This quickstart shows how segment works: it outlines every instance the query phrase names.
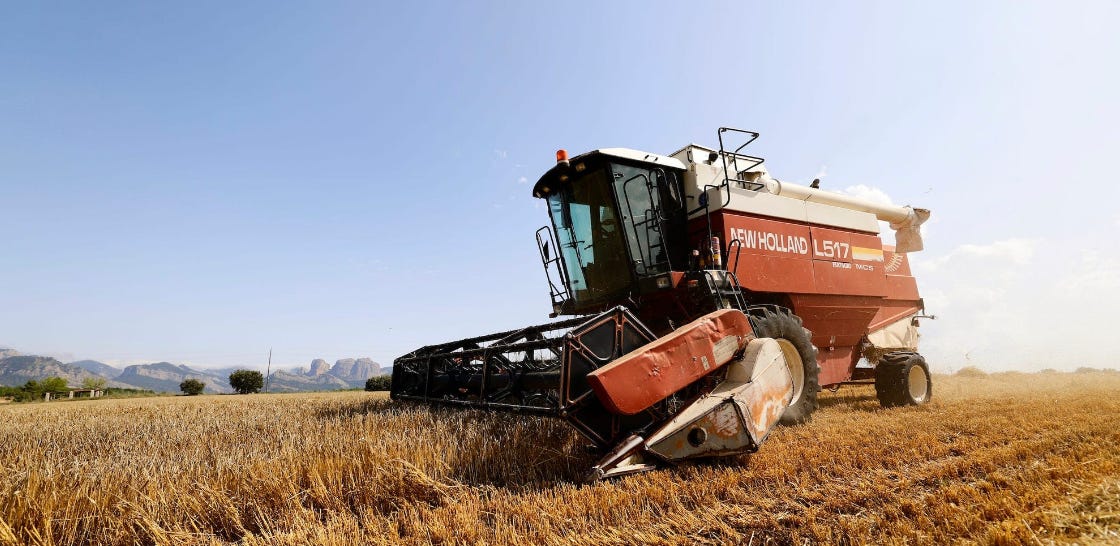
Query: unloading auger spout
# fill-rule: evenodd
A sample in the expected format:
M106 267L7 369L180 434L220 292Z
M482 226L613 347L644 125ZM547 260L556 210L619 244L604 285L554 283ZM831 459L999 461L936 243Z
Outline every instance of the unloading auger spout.
M771 178L763 172L759 179L771 194L809 202L821 204L874 214L877 219L888 222L896 237L896 251L901 253L921 251L924 247L919 227L930 217L930 211L926 209L880 203L866 199L782 181Z

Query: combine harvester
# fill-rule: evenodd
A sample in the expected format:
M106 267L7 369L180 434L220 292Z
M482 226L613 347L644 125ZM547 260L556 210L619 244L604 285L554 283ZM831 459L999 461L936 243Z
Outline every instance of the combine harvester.
M933 388L927 365L917 351L918 319L926 316L905 253L922 249L919 226L930 216L926 209L885 205L770 178L760 159L741 153L759 134L721 127L718 150L691 144L668 156L618 148L596 150L571 158L561 149L556 164L535 183L533 196L546 200L552 223L535 233L554 308L550 317L573 316L556 322L425 347L394 360L391 398L553 416L566 420L605 453L587 477L591 480L648 470L664 463L757 451L774 425L804 423L816 408L819 389L873 381L882 406L925 404ZM895 229L896 247L884 246L878 235L880 219ZM725 139L743 143L725 150Z

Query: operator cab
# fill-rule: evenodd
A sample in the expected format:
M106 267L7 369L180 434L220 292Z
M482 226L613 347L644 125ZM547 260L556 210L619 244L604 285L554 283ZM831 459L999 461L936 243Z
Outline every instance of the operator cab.
M533 196L547 200L553 230L538 230L538 243L552 289L554 314L580 314L594 312L618 305L640 294L643 280L686 269L687 264L686 231L687 212L682 184L685 165L677 159L628 149L614 148L597 150L568 159L563 149L557 153L557 164L540 178L533 188Z

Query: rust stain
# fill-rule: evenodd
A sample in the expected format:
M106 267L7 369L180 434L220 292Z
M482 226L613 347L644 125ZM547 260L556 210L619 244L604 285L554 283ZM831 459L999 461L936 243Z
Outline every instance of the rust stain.
M708 420L712 425L712 432L721 437L728 438L736 436L740 428L740 420L738 414L732 405L726 403L719 406L710 416Z

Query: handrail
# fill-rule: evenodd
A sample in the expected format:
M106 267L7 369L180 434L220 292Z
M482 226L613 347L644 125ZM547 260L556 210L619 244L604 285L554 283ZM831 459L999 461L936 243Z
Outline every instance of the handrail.
M560 304L568 298L568 289L569 283L565 272L560 254L560 250L557 246L551 230L548 226L543 226L537 230L535 234L539 252L546 275L546 279L549 283L550 295L553 305ZM549 266L554 263L557 264L556 269L563 287L559 289L555 284L549 271ZM549 242L555 250L557 255L553 258L549 258L546 254L546 249ZM547 233L547 241L541 234L542 231Z
M741 254L742 246L742 240L736 238L728 243L727 248L726 260L729 265L731 262L731 250L733 245L736 252L734 266L730 271L737 272L738 268L739 258Z
M637 250L641 254L643 274L639 276L645 277L660 273L650 273L650 269L659 269L663 262L655 261L654 247L661 246L662 254L665 258L664 265L671 270L671 264L665 247L666 243L661 227L664 220L663 211L660 205L660 195L655 198L654 191L655 185L650 177L644 173L640 173L622 182L622 193L630 219L629 223L638 246ZM635 221L635 217L627 188L630 183L641 178L644 182L651 207L643 211L644 219L640 222ZM644 247L638 237L639 227L644 228L646 235ZM657 232L659 243L655 245L651 244L650 232Z
M724 201L720 208L728 206L730 200L730 183L731 179L758 187L750 188L756 190L761 189L764 185L754 182L748 182L732 177L729 171L728 158L731 158L731 164L736 174L753 169L764 162L764 158L744 154L740 152L759 137L759 133L745 130L727 127L720 127L717 131L717 136L719 143L719 153L723 166L724 174L722 184L705 184L699 196L699 206L687 212L689 216L704 209L706 214L710 213L708 194L709 190L724 190ZM748 135L747 140L733 151L726 151L723 133L732 132ZM738 163L740 159L751 162L745 169L738 169Z
M731 156L735 174L747 171L761 164L765 159L740 153L743 149L759 137L759 133L750 131L726 127L720 127L717 133L720 145L720 153L724 167L724 188L728 187L729 183L732 178L728 172L728 167L727 158ZM726 152L724 148L723 133L729 131L749 135L749 138L741 145L731 152ZM749 166L742 170L738 169L738 159L748 160L753 162ZM763 185L756 183L751 183L760 187L753 189L760 189ZM729 203L730 196L728 195L727 199Z

